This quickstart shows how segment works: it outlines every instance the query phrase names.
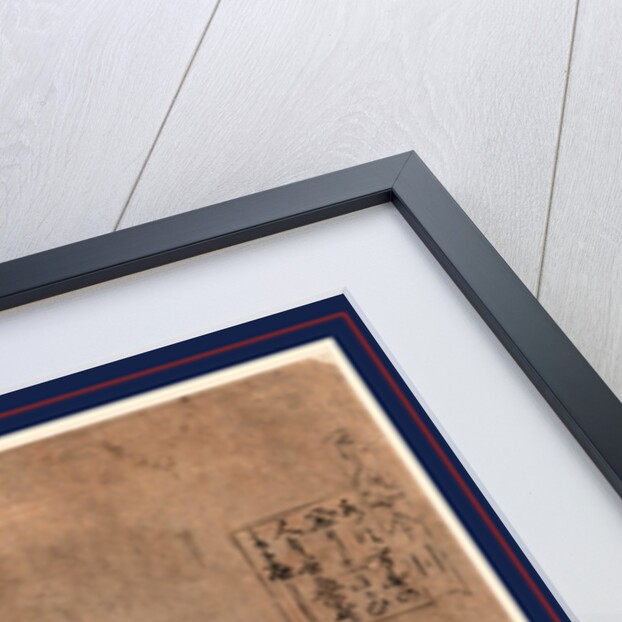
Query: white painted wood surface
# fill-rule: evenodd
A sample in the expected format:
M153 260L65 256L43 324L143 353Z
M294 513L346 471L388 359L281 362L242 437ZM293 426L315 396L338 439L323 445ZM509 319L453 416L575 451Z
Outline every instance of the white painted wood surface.
M212 12L216 0L185 0L181 3L160 0L126 0L122 2L93 0L65 1L1 0L0 5L0 261L113 230Z
M622 4L616 0L601 0L597 2L580 2L566 107L542 278L541 302L622 400L622 53Z
M457 2L448 0L316 0L257 0L223 0L121 222L124 227L414 148L530 287L537 281L574 11L574 0Z
M414 147L517 272L556 319L618 395L622 398L622 221L620 161L621 48L622 6L615 0L581 2L546 245L544 241L550 188L553 176L575 0L527 1L376 0L304 1L186 0L182 3L140 0L123 2L7 0L0 5L0 261L204 205Z

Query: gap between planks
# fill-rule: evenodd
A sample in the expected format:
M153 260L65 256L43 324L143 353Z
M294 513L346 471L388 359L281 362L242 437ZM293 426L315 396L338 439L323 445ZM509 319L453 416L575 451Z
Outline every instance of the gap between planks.
M113 231L117 231L127 210L130 202L140 181L161 134L168 120L183 86L211 25L220 5L222 0L217 0L213 10L207 21L195 47L177 88L167 109L150 147L143 163L129 193L127 198L114 226Z
M540 256L540 262L535 289L535 297L540 300L541 287L549 229L553 199L557 174L557 170L565 115L572 60L575 42L576 32L579 10L580 0L576 0L569 50L565 81L564 85L558 130L557 134L553 166L552 170L551 183L548 199L542 238L542 244Z

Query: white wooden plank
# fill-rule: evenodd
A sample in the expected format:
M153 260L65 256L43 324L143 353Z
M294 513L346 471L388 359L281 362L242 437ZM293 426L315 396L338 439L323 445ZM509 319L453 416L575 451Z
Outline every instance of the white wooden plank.
M216 0L187 0L181 4L160 0L127 0L123 2L6 0L0 3L0 261L112 230L118 218L210 16Z
M349 0L335 1L223 0L122 221L124 227L413 148L414 147L531 288L537 276L574 12L574 0L457 2L449 0Z
M542 277L541 298L544 305L618 396L622 399L622 126L620 120L622 105L622 48L619 41L622 28L622 4L615 0L602 0L598 2L581 2L568 89L568 94Z

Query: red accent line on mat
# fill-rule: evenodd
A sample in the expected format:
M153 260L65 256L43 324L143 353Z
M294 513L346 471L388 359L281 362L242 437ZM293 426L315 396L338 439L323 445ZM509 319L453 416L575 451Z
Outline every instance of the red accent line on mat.
M557 622L562 622L558 616L520 561L514 552L466 483L430 431L421 417L400 388L351 318L346 313L346 322L367 353L381 373L384 378L424 435L426 439L441 459L446 468L457 482L462 491L473 506L495 538L500 544L512 563L517 567L521 576L536 596L550 617Z
M130 381L174 368L213 356L237 349L322 323L339 318L345 319L347 316L345 312L340 312L315 319L238 342L153 367L73 391L19 407L0 413L0 419L6 418L15 415L84 395Z

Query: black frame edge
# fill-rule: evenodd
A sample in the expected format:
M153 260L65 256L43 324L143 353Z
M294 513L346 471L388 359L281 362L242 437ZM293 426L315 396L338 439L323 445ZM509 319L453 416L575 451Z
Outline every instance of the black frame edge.
M410 156L408 152L297 182L63 246L6 262L0 264L0 311L204 253L390 201L394 181Z
M622 404L565 334L417 155L413 153L395 182L393 202L406 220L559 417L622 498Z

